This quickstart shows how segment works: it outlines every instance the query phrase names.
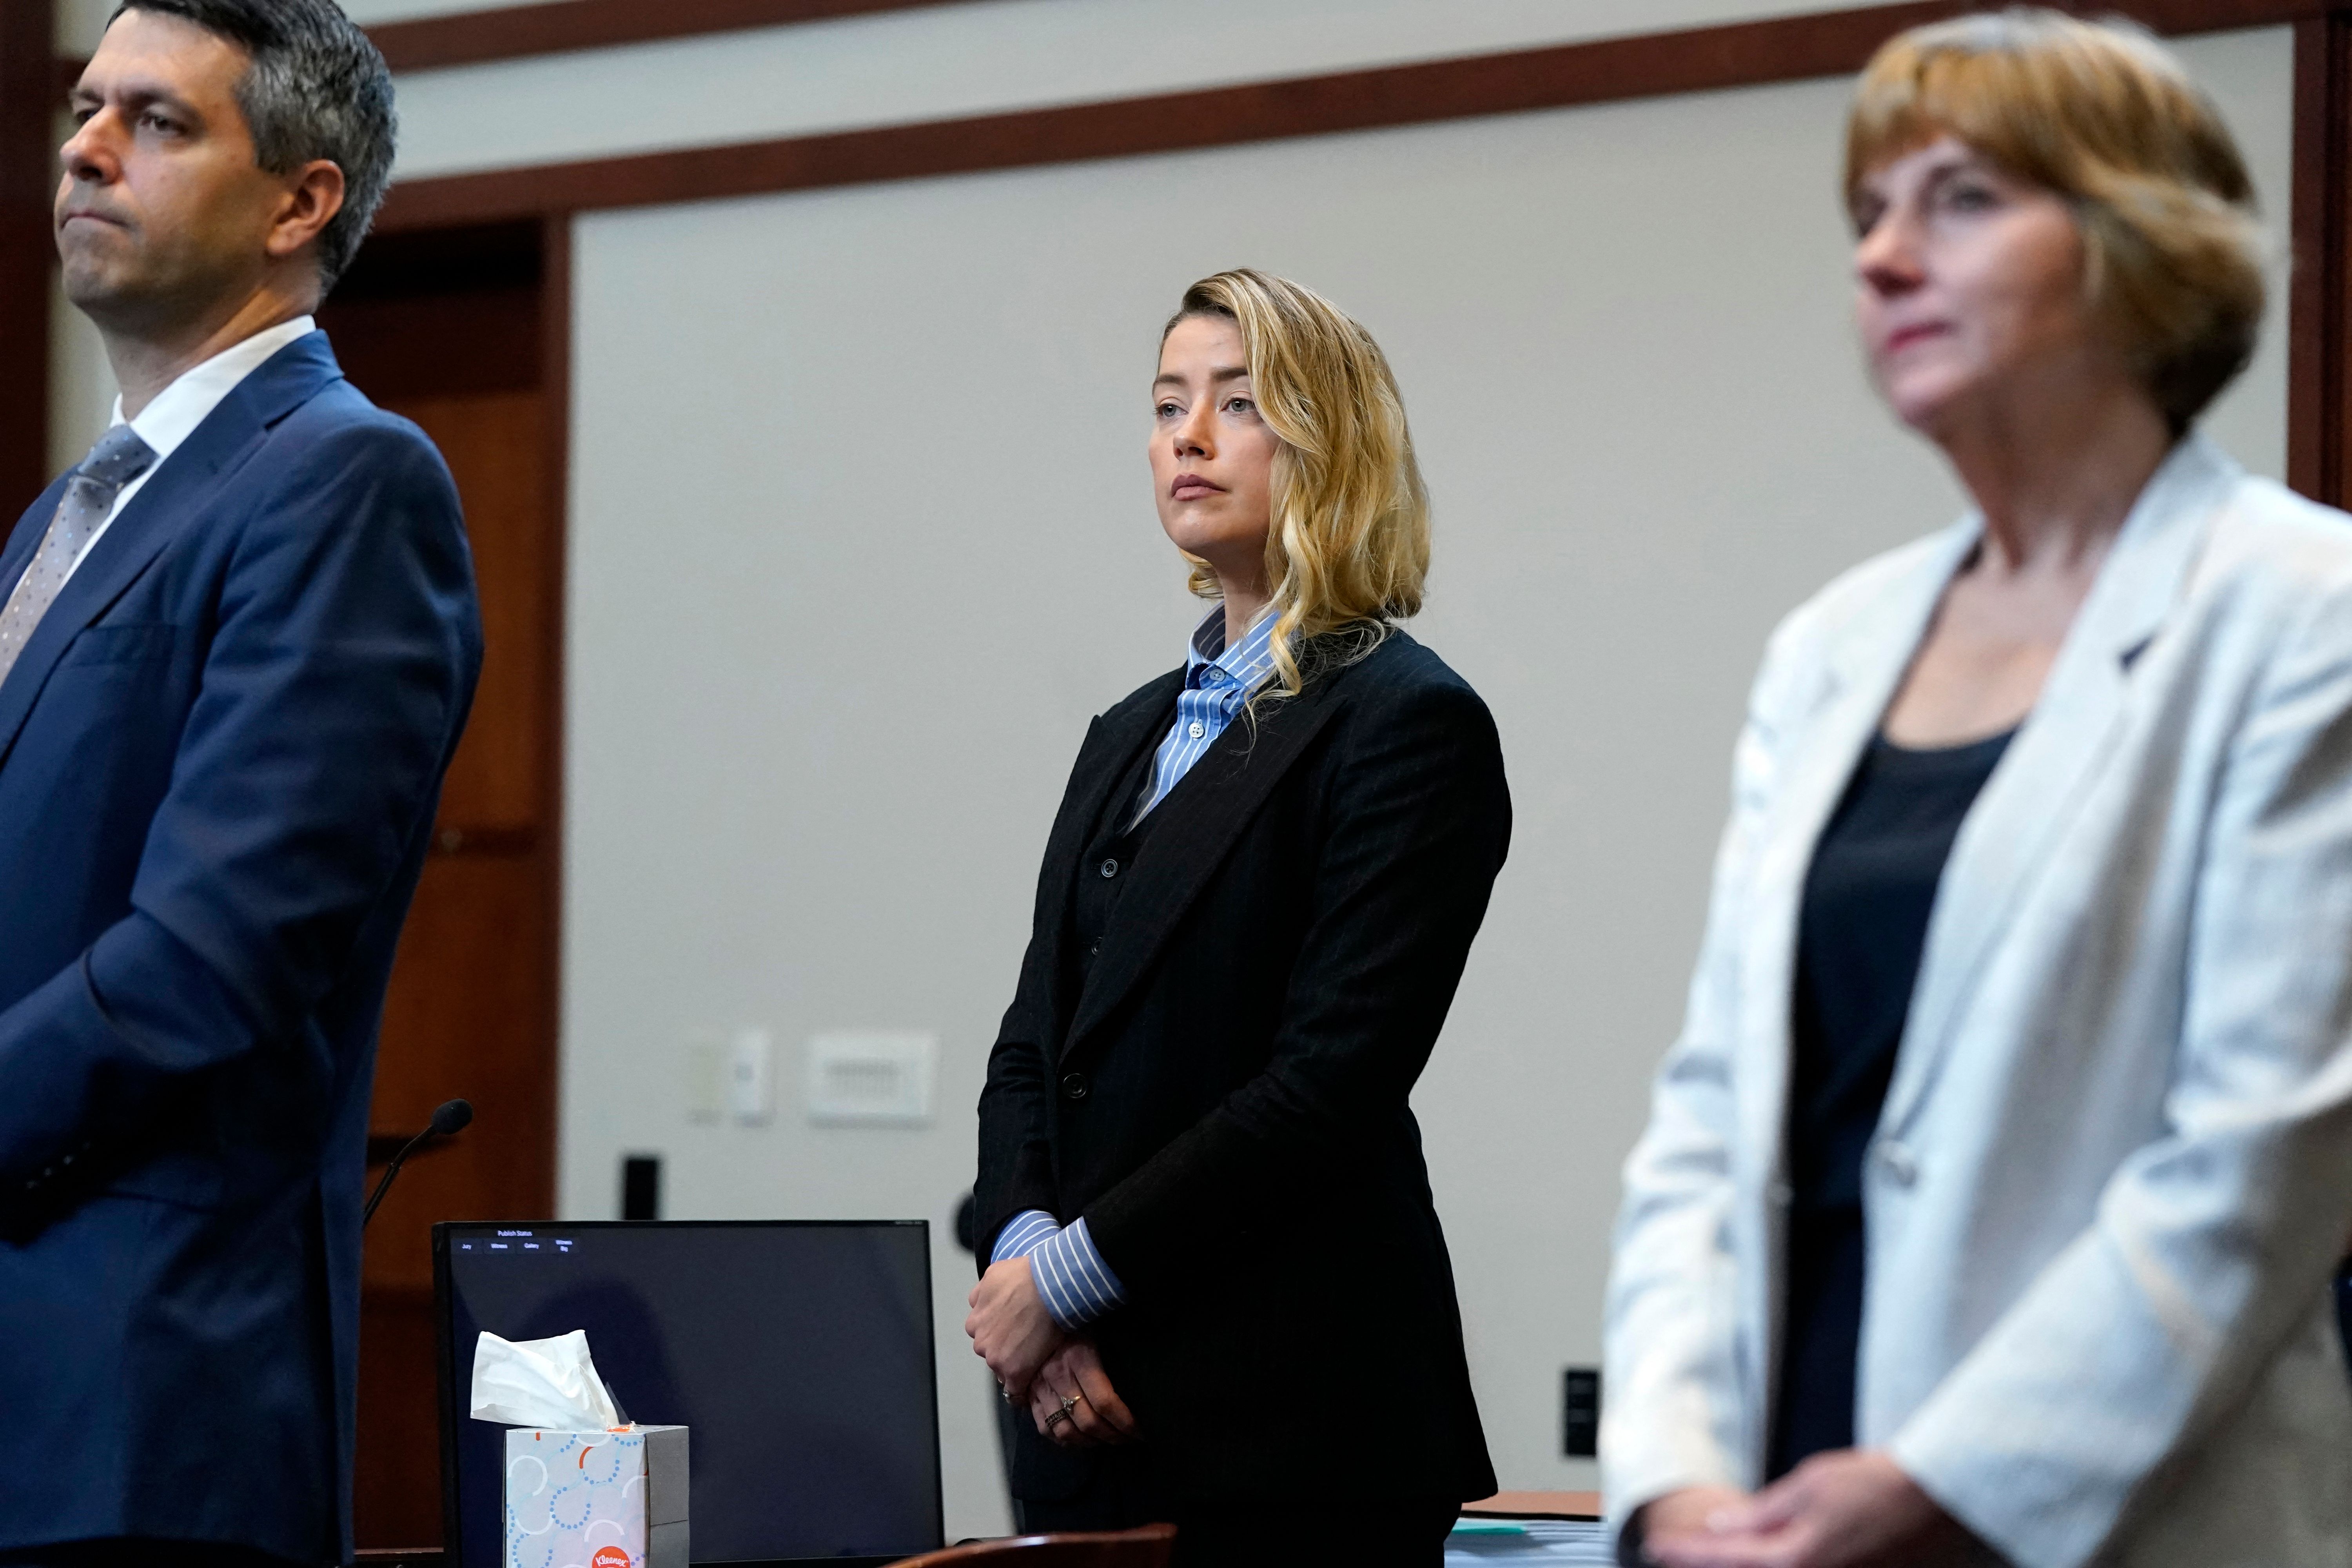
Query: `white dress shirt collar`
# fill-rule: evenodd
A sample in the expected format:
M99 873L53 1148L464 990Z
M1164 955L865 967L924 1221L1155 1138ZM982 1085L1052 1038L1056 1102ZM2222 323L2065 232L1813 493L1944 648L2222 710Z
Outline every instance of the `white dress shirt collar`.
M316 329L313 318L307 314L259 331L182 374L152 399L129 425L156 455L153 462L119 490L110 508L66 571L68 579L134 496L173 454L241 382L282 348ZM125 422L120 395L114 402L110 427Z
M160 466L247 375L288 344L315 330L314 319L307 314L259 331L186 371L156 395L130 424L138 436L156 453L155 466ZM125 422L120 395L113 405L111 425Z

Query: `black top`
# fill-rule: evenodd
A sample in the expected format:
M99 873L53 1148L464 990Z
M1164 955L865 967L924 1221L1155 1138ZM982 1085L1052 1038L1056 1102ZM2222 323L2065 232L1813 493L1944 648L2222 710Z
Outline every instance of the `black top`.
M976 1239L983 1261L1004 1221L1027 1207L1081 1216L1129 1300L1090 1327L1107 1371L1147 1436L1134 1451L1160 1491L1192 1506L1277 1504L1307 1491L1344 1509L1455 1502L1496 1488L1472 1394L1453 1279L1409 1099L1444 1021L1507 844L1511 816L1498 740L1486 705L1436 655L1399 632L1357 661L1314 675L1304 690L1228 727L1143 822L1141 841L1106 815L1130 812L1184 678L1173 669L1101 716L1087 734L1046 847L1022 977L992 1051L981 1103ZM1012 1489L1026 1503L1074 1499L1089 1486L1101 1452L1055 1448L1015 1422ZM1243 1412L1253 1397L1313 1412L1313 1431Z
M2005 733L1958 747L1921 751L1874 738L1815 848L1801 906L1792 1023L1794 1050L1788 1122L1792 1202L1790 1215L1787 1310L1770 1472L1777 1477L1811 1454L1852 1446L1864 1256L1861 1172L1893 1073L1938 882L1961 821L2011 739Z

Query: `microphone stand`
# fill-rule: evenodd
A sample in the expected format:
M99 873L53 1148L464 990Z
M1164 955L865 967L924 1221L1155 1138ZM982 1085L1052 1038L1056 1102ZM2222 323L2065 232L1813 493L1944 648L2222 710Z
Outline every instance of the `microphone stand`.
M446 1102L436 1110L426 1128L414 1137L394 1154L364 1206L362 1217L362 1229L366 1227L409 1155L436 1137L453 1135L471 1122L473 1112L469 1102L460 1098Z

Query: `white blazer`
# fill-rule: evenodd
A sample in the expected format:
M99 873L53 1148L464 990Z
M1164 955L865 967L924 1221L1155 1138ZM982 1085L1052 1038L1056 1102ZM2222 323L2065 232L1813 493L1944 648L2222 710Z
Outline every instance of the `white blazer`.
M2295 1568L2352 1564L2352 1398L2326 1283L2352 1224L2352 518L2302 500L2192 436L2170 455L2131 511L2026 721L1964 821L1941 880L1895 1073L1864 1173L1867 1256L1855 1429L2004 1556L2029 1568ZM1797 912L1814 845L1980 526L1974 518L1848 573L1792 615L1774 635L1754 689L1685 1027L1657 1077L1650 1125L1628 1161L1608 1300L1602 1470L1612 1521L1680 1486L1760 1483L1774 1394L1788 1185L1784 1134Z

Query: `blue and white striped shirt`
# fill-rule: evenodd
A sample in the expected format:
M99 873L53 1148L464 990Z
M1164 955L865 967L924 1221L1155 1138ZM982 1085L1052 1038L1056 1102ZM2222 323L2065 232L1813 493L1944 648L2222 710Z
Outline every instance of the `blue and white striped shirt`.
M1031 1209L1017 1215L1003 1227L992 1254L992 1263L1026 1256L1030 1259L1034 1282L1050 1316L1066 1331L1074 1331L1124 1302L1125 1289L1092 1242L1083 1216L1065 1229L1044 1209Z
M1184 684L1178 696L1175 720L1157 751L1150 789L1135 818L1139 821L1164 798L1239 715L1252 693L1275 674L1273 635L1276 616L1264 610L1234 648L1225 648L1225 611L1221 604L1211 610L1195 629L1189 643Z
M1226 649L1224 608L1219 604L1202 620L1190 639L1184 681L1172 726L1156 752L1150 788L1134 818L1139 821L1160 802L1241 712L1250 695L1275 673L1272 637L1276 616L1263 612L1236 647ZM1073 1331L1123 1303L1126 1291L1091 1240L1084 1217L1063 1228L1046 1210L1022 1211L1003 1226L992 1251L992 1263L1025 1256L1031 1259L1033 1278L1048 1313L1066 1331Z

